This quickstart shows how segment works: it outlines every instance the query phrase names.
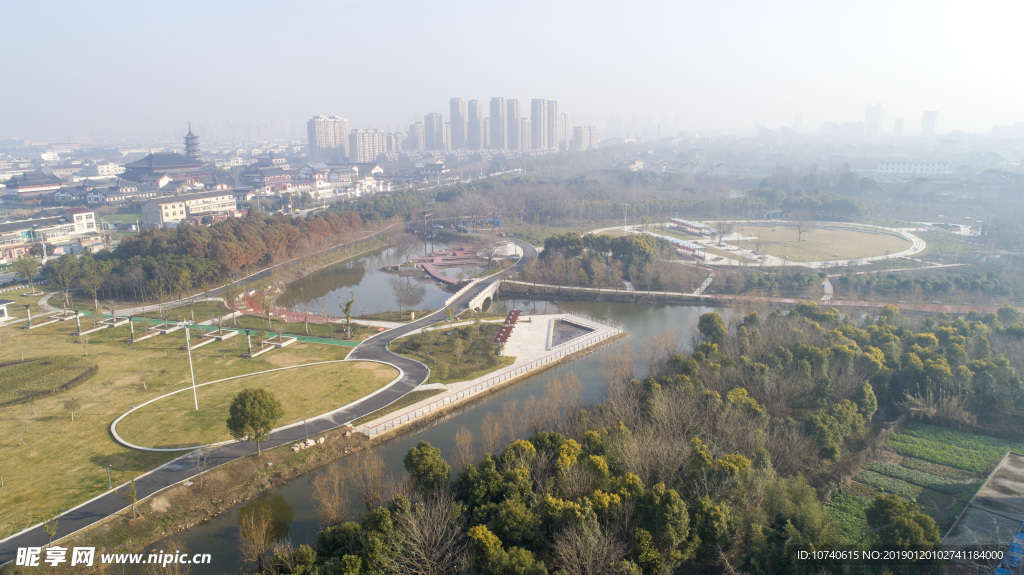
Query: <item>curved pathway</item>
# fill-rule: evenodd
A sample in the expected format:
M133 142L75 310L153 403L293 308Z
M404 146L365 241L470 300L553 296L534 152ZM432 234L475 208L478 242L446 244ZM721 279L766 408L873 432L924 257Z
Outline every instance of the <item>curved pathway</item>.
M378 410L396 401L427 379L430 370L422 363L392 353L387 347L391 340L442 320L447 316L443 309L418 320L379 334L363 341L348 355L348 359L378 361L395 366L401 371L400 376L386 387L373 394L340 409L307 421L305 426L299 424L275 430L261 447L267 449L294 443L306 438L305 427L310 436L320 434ZM59 515L57 539L70 535L126 508L126 503L114 489ZM196 452L191 452L136 478L137 497L141 500L175 484L197 475ZM517 239L507 238L522 249L523 255L517 264L478 282L449 305L459 311L466 311L469 301L485 289L521 270L536 257L537 250L528 243ZM49 539L41 523L0 541L0 565L14 560L19 547L44 547ZM209 456L207 470L255 453L257 447L251 442L244 441L230 443L217 448Z

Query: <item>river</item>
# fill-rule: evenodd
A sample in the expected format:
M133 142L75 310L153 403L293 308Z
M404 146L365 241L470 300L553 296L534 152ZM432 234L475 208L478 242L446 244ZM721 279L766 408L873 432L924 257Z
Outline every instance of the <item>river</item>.
M477 401L419 431L410 432L377 445L371 449L384 460L391 472L402 472L402 459L407 451L421 441L426 441L441 449L445 456L452 454L454 433L462 427L468 428L479 439L481 419L488 413L500 413L506 402L517 401L520 407L531 396L542 397L550 381L574 373L583 383L582 398L584 403L596 403L603 399L605 388L602 372L602 360L627 344L637 352L654 336L668 330L679 329L679 351L689 351L699 315L716 309L708 307L656 305L637 305L618 303L536 301L518 299L495 302L494 307L499 312L515 307L529 313L571 312L622 326L629 336L566 363L523 379ZM237 571L242 565L237 546L239 512L249 505L267 505L275 518L278 533L289 538L294 545L313 542L320 526L310 498L312 481L325 467L266 492L255 500L236 507L223 514L174 537L190 553L211 553L214 563L209 570L223 573ZM390 248L313 275L313 280L296 282L284 293L292 298L287 305L301 305L298 286L305 284L302 294L309 301L353 290L357 301L366 306L380 306L388 310L390 293L378 284L386 282L387 273L377 271L378 267L393 263ZM364 514L364 508L353 491L350 498L353 520ZM640 353L635 353L636 371L642 378L646 373L646 364ZM737 312L723 308L720 312L728 322ZM423 299L427 307L441 307L428 298L441 296L428 295ZM351 465L350 458L343 458L329 465ZM447 297L447 293L435 286L433 290ZM152 548L163 549L158 543Z

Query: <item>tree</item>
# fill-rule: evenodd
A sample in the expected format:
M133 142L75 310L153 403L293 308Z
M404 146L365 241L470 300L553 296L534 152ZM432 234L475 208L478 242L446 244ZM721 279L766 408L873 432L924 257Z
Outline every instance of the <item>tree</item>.
M56 514L44 522L44 530L48 538L48 544L52 544L53 538L56 537L59 520L58 516Z
M273 521L270 512L265 505L258 505L250 509L243 509L239 516L239 549L244 559L257 564L258 569L262 572L265 554L271 547L276 539Z
M137 518L137 511L136 506L138 499L138 495L135 476L133 476L128 485L125 494L117 493L124 500L129 502L130 506L132 519Z
M13 268L16 277L29 283L31 290L35 292L34 284L34 280L37 273L39 265L36 259L27 255L23 255L18 259L14 261Z
M85 292L94 298L94 309L98 309L98 293L106 278L111 267L97 260L90 254L85 254L79 261L79 265L78 286Z
M312 485L312 498L318 514L325 525L330 526L342 523L348 515L347 481L348 477L346 470L339 465L330 465L325 473L318 474Z
M48 274L54 285L58 287L62 292L65 308L69 303L69 292L75 285L80 272L77 258L73 255L69 254L65 254L52 262L47 266Z
M928 551L937 548L941 542L941 536L933 519L921 511L917 503L902 498L893 494L879 494L864 511L869 529L869 548L876 550L893 551ZM892 565L892 571L900 573L941 573L945 571L940 566L927 561L907 561Z
M70 412L72 423L75 419L75 413L81 409L81 405L80 401L76 398L72 397L72 398L64 401L63 406L66 411Z
M264 316L268 323L268 331L272 328L270 310L272 302L272 299L269 293L270 286L268 288L260 292L259 300Z
M404 466L418 486L424 491L431 491L446 483L451 475L451 466L442 458L440 450L429 443L421 441L417 446L410 449L403 459Z
M343 303L340 296L338 296L338 301L342 312L346 319L346 338L351 340L351 320L354 303L354 292L351 290L349 296Z
M232 436L237 440L245 439L256 442L258 455L261 454L260 443L266 440L279 419L284 415L284 410L280 401L270 392L262 388L246 388L237 394L233 399L229 409L229 417L226 422L227 427Z
M732 223L726 222L718 222L716 225L714 234L717 239L717 245L721 246L723 244L724 238L732 234L733 228Z
M207 466L208 468L213 449L209 447L200 447L196 452L196 463L199 474L200 489L203 485L203 472Z
M717 344L721 346L728 337L728 328L721 316L714 312L709 312L700 316L698 323L698 330L704 340L705 341Z

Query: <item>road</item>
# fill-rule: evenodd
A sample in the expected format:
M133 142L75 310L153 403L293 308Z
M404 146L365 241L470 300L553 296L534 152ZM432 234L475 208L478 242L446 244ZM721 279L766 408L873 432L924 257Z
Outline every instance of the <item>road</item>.
M362 342L348 355L348 359L381 361L396 366L404 372L400 378L381 391L341 410L308 420L305 424L275 431L261 447L265 449L296 443L308 436L315 436L374 412L396 401L427 379L430 370L422 363L392 353L386 348L391 340L442 320L447 316L443 309L431 315L374 336ZM59 515L57 538L65 537L124 509L127 503L113 490ZM140 500L197 475L196 452L190 452L136 479L137 496ZM517 264L479 282L451 304L458 312L467 309L469 301L489 286L516 273L536 257L536 249L528 243L515 239L508 239L523 249L523 255ZM41 524L0 541L0 565L14 560L18 547L43 547L49 540ZM209 457L207 470L255 453L255 445L248 441L230 443L215 449Z

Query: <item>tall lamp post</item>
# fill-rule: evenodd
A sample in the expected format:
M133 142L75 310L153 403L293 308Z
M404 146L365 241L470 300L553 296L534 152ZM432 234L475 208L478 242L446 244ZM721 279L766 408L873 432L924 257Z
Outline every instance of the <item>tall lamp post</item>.
M188 325L185 326L186 342L186 346L189 362L190 372L192 383L193 395L194 393L195 410L199 411L194 372L191 353L190 336L190 331Z
M628 203L624 203L624 233L628 231L627 229L628 223L627 225L628 209L629 205Z
M32 324L32 319L31 315L30 304L25 304L26 312L27 313L28 327L31 328Z

